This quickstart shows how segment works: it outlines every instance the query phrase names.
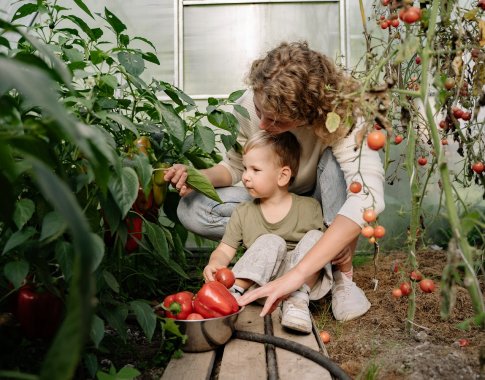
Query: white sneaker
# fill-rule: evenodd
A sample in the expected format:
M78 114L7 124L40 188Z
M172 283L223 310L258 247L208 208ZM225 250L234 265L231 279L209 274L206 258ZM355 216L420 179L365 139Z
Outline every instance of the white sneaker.
M332 289L332 310L335 318L340 321L348 321L361 316L367 312L371 305L362 289L361 289L350 279L339 271L333 271L334 282Z
M287 300L283 301L281 322L282 326L286 327L290 329L305 333L311 333L312 329L312 325L309 308L309 294L310 290L307 285L304 285L300 290L293 292Z

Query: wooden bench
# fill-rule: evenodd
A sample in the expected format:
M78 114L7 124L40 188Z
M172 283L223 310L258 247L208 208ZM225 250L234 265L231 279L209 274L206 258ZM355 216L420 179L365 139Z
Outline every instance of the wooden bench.
M184 353L181 359L171 359L162 376L161 380L238 380L242 379L247 380L271 379L290 380L300 379L309 380L315 379L322 380L332 379L330 373L324 368L312 361L290 351L265 344L233 338L225 346L213 351L198 353ZM293 333L284 330L280 323L278 312L274 312L271 317L264 319L258 316L262 307L255 305L248 305L239 316L236 325L236 330L264 334L271 333L272 328L274 336L291 340L306 346L321 353L327 357L328 355L314 325L313 334L306 335Z

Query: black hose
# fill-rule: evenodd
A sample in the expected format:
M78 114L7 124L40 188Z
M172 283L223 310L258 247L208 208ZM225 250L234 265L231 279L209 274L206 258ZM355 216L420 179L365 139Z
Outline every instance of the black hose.
M285 339L273 336L250 332L236 330L233 334L233 338L251 341L261 343L267 343L286 350L293 352L313 361L326 369L338 380L351 380L351 378L336 364L319 352L299 343Z

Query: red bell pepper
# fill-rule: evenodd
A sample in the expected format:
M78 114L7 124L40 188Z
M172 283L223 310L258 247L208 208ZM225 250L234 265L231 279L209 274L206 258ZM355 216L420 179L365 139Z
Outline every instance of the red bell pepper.
M233 314L239 310L239 306L235 298L223 284L217 281L210 281L212 282L205 283L198 292L194 300L194 310L206 318L213 318Z
M143 189L140 185L138 192L138 196L133 205L133 209L137 212L141 214L145 214L152 206L153 202L153 191L150 191L148 197L146 197Z
M28 338L40 338L47 339L52 337L57 330L62 320L63 314L63 303L61 299L52 293L46 290L42 291L30 283L21 287L18 292L16 310L16 316L20 324L21 329Z
M125 245L125 251L129 253L133 252L138 248L139 242L142 238L142 229L143 219L138 216L130 216L125 219L128 234L127 239Z
M192 313L193 309L193 305L192 302L194 294L188 291L184 291L166 296L163 302L163 307L165 310L165 315L169 318L181 320L186 319L188 315Z

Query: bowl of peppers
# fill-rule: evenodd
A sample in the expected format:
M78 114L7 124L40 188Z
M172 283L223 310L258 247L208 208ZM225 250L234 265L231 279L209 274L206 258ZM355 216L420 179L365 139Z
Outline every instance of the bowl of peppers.
M186 340L181 349L186 352L201 352L213 350L229 341L235 329L235 325L239 315L244 308L240 308L236 300L230 291L220 282L216 281L212 281L204 284L195 295L191 292L187 291L183 291L169 295L165 298L161 306L164 310L165 316L176 320L181 332L187 336Z

